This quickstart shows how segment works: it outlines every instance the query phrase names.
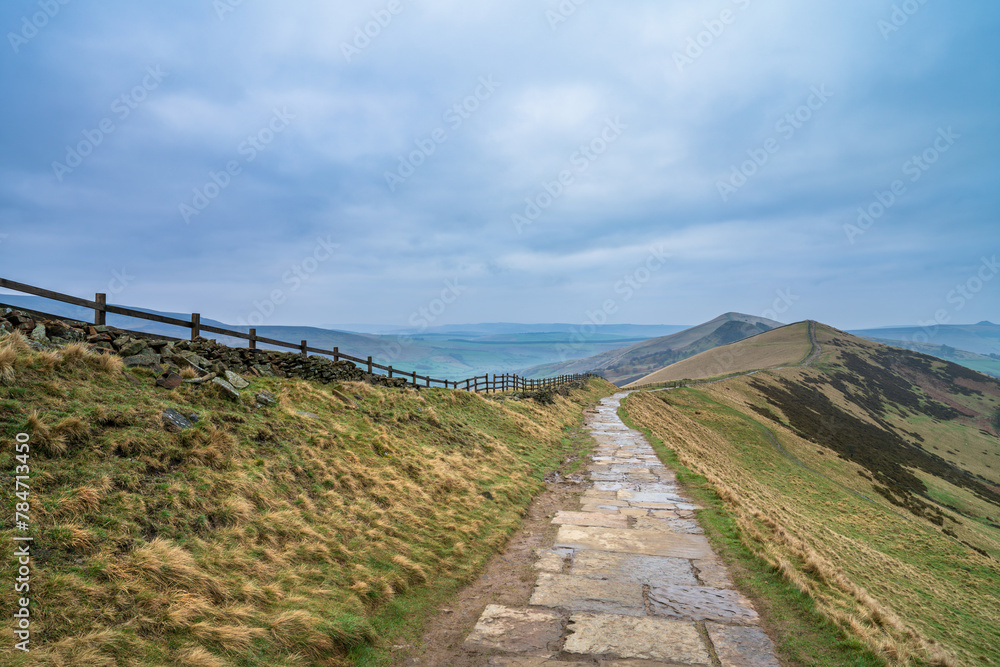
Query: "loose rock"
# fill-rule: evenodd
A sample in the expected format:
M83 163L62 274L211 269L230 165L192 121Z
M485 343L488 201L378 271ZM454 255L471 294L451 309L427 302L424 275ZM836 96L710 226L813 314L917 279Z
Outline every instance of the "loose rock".
M225 395L235 400L239 400L240 396L240 392L230 383L218 377L214 377L211 381L212 384L219 386Z
M167 409L162 413L161 418L165 429L170 432L179 432L193 427L193 424L185 416L173 409Z
M178 388L183 382L183 378L175 373L170 372L165 378L160 378L156 380L156 384L161 387L171 390Z

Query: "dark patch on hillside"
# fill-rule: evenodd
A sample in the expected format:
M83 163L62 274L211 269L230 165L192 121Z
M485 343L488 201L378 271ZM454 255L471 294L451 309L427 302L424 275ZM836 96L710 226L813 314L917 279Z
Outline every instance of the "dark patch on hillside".
M923 515L920 504L905 501L907 495L927 495L924 483L906 468L914 468L933 475L972 492L984 500L1000 506L1000 494L977 480L971 475L906 439L880 417L877 425L866 422L841 409L816 387L778 377L776 386L754 379L750 384L786 415L790 427L799 436L834 450L840 457L858 464L867 469L901 504L915 513ZM872 380L873 386L882 386L901 394L899 383L890 381L885 372ZM835 386L844 384L844 377L839 377L829 383ZM821 384L823 380L813 379L812 384ZM867 381L868 377L860 376L857 381Z
M853 351L861 348L839 339L826 344L841 348L840 357L846 370L828 370L826 378L804 378L806 382L831 385L867 412L872 419L882 424L884 417L890 408L894 408L903 415L924 415L940 421L952 420L969 415L915 388L916 385L933 388L939 395L982 395L982 392L959 382L982 384L995 383L993 379L959 365L907 350L885 347L865 350L864 356ZM996 384L1000 393L1000 383Z
M762 407L754 405L749 405L749 408L756 412L762 416L772 421L777 423L781 423L782 421L780 417L767 407Z

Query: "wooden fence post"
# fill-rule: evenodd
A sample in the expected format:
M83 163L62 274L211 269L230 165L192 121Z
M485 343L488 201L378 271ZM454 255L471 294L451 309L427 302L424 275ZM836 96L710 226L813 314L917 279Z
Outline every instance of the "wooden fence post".
M391 365L388 368L388 378L393 378L393 369Z
M249 349L254 350L256 349L256 328L249 328Z
M95 300L96 304L94 320L95 326L106 325L106 313L105 309L106 303L106 293L95 293Z
M339 360L339 347L335 346L333 349L333 359L335 362Z
M306 340L302 340L300 344L300 350L301 354L304 358L308 356L307 347L307 342Z
M194 341L200 334L200 314L194 312L191 316L191 341Z
M373 364L372 357L368 355L367 361L367 365L368 373L371 374L373 373Z

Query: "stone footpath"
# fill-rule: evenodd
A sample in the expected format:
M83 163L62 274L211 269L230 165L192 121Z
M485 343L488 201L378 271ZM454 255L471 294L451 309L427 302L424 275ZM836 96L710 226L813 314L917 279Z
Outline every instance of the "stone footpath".
M538 579L527 608L488 605L463 646L470 651L491 654L489 665L497 667L561 667L595 665L622 667L697 665L731 667L778 667L771 641L758 626L758 617L750 602L735 590L725 567L712 550L694 516L695 505L679 494L674 473L662 465L642 434L626 427L616 414L625 391L603 400L585 422L597 442L589 470L590 485L582 496L579 511L560 511L552 521L560 525L553 547L536 550Z

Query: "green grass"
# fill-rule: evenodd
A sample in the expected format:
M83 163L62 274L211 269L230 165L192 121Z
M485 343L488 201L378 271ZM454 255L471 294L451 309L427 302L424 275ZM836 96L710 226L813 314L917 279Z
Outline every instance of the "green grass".
M782 578L781 573L748 549L742 541L739 529L723 502L707 479L684 466L675 453L648 429L632 420L628 413L626 405L619 409L619 415L628 426L640 430L651 444L661 460L675 471L687 494L704 509L697 511L698 519L714 549L728 565L738 588L754 601L780 656L786 663L822 667L874 667L887 664L855 640L846 636L817 610L813 600Z

